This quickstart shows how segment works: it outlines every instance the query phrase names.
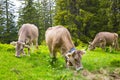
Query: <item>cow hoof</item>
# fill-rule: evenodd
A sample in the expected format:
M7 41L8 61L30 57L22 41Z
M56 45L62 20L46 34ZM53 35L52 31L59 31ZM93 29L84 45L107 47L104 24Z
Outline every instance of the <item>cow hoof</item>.
M26 56L26 54L23 54L23 56Z
M76 71L78 71L84 68L82 67L78 67L80 68L76 68Z
M20 55L15 55L15 57L20 58Z

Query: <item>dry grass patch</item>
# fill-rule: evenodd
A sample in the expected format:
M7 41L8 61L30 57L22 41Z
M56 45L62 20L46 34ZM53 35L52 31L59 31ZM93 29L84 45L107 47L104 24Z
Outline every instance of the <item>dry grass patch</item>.
M117 68L111 72L109 70L101 68L101 69L95 72L90 72L87 70L85 70L81 71L81 74L85 77L86 77L87 80L120 80L120 68Z

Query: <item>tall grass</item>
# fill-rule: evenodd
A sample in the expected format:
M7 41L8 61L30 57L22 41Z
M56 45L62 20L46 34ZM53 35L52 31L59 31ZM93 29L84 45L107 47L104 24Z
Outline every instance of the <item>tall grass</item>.
M14 46L6 44L0 44L0 80L85 80L85 77L82 76L81 73L82 70L77 73L77 76L74 69L67 69L65 66L65 62L63 57L58 53L59 55L57 57L57 62L53 65L50 64L51 57L50 59L48 48L44 45L39 46L39 49L37 50L33 50L35 51L31 53L31 56L22 56L19 58L15 57L15 50ZM120 67L120 52L113 53L105 52L98 48L94 51L87 51L87 53L82 57L82 61L84 68L90 71L95 71L100 69L101 68L113 68ZM77 49L82 48L82 47L78 46Z

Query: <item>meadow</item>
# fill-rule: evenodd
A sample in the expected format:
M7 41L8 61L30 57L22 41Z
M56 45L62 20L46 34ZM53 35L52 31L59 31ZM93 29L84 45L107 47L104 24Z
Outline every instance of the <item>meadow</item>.
M106 52L99 48L93 51L88 51L87 49L86 55L85 53L82 57L82 62L84 69L79 71L78 72L73 69L75 68L69 68L71 69L66 68L64 58L58 52L57 60L55 64L53 65L50 64L51 60L47 46L45 45L44 44L39 46L39 50L34 49L34 51L31 51L31 56L22 56L19 58L15 57L15 47L11 45L7 44L0 44L0 80L120 80L120 51L115 51L111 53L108 51L110 50L106 51ZM81 45L75 48L80 49L85 49L86 45L85 47L81 47L83 46ZM27 50L24 51L27 52Z

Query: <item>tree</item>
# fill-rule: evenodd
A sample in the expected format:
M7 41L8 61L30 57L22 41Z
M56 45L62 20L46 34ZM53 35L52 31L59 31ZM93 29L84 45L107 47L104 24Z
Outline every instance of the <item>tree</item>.
M0 40L2 40L2 38L4 30L4 26L3 25L5 21L5 18L2 16L4 16L3 5L2 6L3 2L4 1L0 1Z
M36 8L34 6L33 0L25 0L24 4L23 2L24 7L21 9L20 8L18 21L19 28L22 24L27 23L35 24L37 27L38 25L37 18L38 20L37 14L38 16Z
M117 32L118 32L120 36L120 1L118 0L110 0L109 14L109 20L108 25L111 29L112 31Z
M16 28L14 18L15 17L13 13L14 13L13 6L14 6L11 1L7 0L5 0L1 1L2 5L1 3L2 10L1 8L2 14L1 12L2 17L1 18L1 22L2 22L0 26L1 26L0 30L1 30L0 38L0 42L5 43L9 43L13 40L16 40L15 36L16 38Z
M40 35L43 35L41 36L40 37L39 41L43 41L45 38L45 36L44 35L47 28L53 26L53 21L54 11L54 7L53 9L54 5L54 0L44 0L40 1L42 0L37 0L37 2L35 3L37 11L38 11L38 16L39 20L38 18L39 24Z
M91 23L91 21L94 16L93 15L98 11L93 12L93 10L98 10L94 7L93 6L93 5L97 6L98 3L94 3L97 1L95 0L92 2L88 1L87 3L87 0L66 0L68 1L62 0L57 0L56 3L57 7L56 5L56 11L57 9L56 15L54 19L55 19L55 24L58 25L60 24L68 28L71 33L73 33L70 35L72 35L74 40L77 45L78 43L76 42L80 39L84 41L85 42L87 42L89 38L88 39L89 32L88 34L89 30L89 27Z
M83 42L87 42L91 39L93 39L95 35L99 32L103 31L116 32L120 34L120 27L119 29L120 23L120 1L118 0L65 0L57 0L56 3L56 14L54 18L55 19L54 21L55 25L59 25L60 24L64 26L69 29L69 30L72 34L74 40L78 45L77 40L79 39L83 41Z

